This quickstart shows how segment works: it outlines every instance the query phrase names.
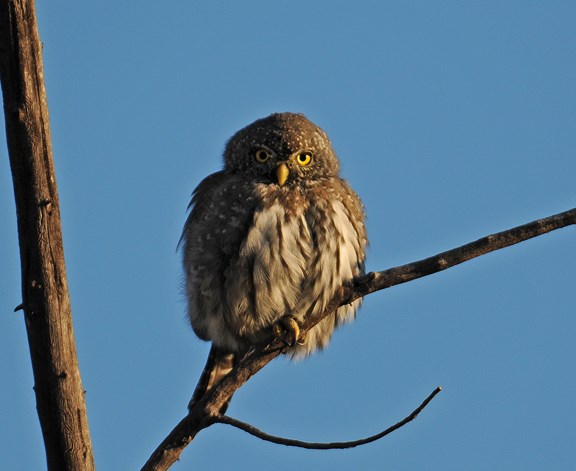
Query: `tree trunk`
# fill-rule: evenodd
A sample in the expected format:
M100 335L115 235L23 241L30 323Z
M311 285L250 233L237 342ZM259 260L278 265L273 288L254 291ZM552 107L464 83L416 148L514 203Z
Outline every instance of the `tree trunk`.
M40 41L38 35L34 2L30 0L0 0L0 76L2 83L7 138L16 202L22 276L22 301L34 374L36 402L45 445L48 470L53 471L90 471L95 469L84 398L75 346L63 250L59 203L52 154L47 103L44 83Z

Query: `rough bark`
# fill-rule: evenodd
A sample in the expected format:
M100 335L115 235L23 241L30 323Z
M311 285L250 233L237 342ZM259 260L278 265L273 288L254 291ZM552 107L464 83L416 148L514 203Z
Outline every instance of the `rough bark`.
M33 369L37 407L45 445L48 470L53 471L90 471L95 469L83 391L76 353L63 249L59 202L52 153L47 102L44 83L41 47L37 28L34 2L30 0L0 0L0 75L2 86L8 146L16 203L22 276L22 302Z

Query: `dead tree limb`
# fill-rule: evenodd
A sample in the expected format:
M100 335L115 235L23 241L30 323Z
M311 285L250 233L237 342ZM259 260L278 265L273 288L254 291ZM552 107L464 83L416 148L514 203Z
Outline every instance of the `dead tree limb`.
M576 224L576 208L570 210L501 232L487 236L459 247L416 262L378 272L373 272L357 278L348 285L343 287L330 303L324 313L306 319L302 329L304 333L340 306L351 302L370 293L433 274L486 254L544 234L554 230ZM186 417L174 428L154 452L141 471L165 471L177 460L184 449L194 438L200 430L220 421L219 410L248 379L283 351L283 344L277 339L268 344L256 347L244 357L238 365L199 401Z
M36 402L46 450L47 466L50 471L90 471L95 469L83 391L75 347L63 249L59 202L53 163L48 110L44 82L41 46L37 28L35 8L33 0L0 0L0 69L8 146L16 203L22 276L22 301L34 374Z
M271 435L262 431L251 425L228 416L222 415L215 419L215 423L228 424L265 441L286 446L317 450L347 449L357 447L377 441L402 427L416 418L430 402L443 388L437 387L416 409L403 419L384 430L374 435L364 438L355 440L340 442L328 442L324 443L308 442Z

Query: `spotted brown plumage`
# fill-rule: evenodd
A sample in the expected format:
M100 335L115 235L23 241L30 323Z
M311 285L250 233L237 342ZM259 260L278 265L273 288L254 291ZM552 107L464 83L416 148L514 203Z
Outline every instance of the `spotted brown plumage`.
M299 113L277 113L256 121L238 132L228 141L224 154L224 168L203 180L194 191L190 212L181 238L189 317L193 330L201 339L211 341L213 346L205 373L194 394L192 404L229 371L238 355L254 344L270 338L276 330L291 330L298 337L297 325L307 316L323 310L342 284L363 272L366 242L363 207L359 198L339 175L339 163L326 133ZM294 357L303 357L327 345L336 326L354 318L358 302L342 307L322 321L296 342L288 342L287 352Z

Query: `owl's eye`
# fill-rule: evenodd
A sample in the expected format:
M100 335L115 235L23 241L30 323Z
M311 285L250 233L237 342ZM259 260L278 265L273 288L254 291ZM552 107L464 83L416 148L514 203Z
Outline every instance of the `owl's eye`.
M255 150L254 155L255 160L260 163L264 163L265 162L271 157L271 153L265 149L261 148Z
M296 159L298 163L302 166L306 166L309 165L312 159L312 153L310 152L303 152L298 155Z

